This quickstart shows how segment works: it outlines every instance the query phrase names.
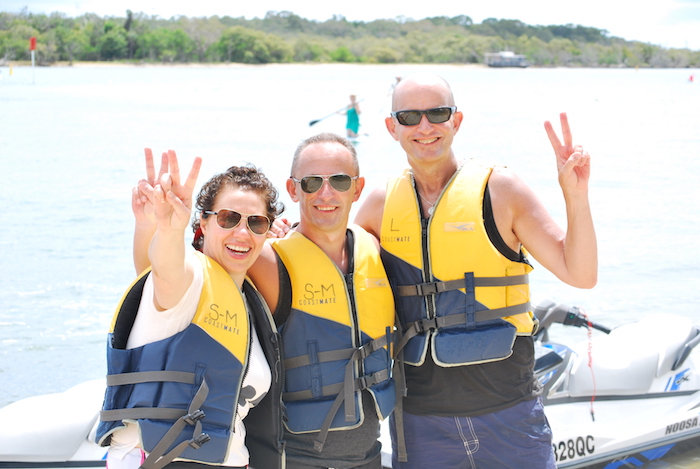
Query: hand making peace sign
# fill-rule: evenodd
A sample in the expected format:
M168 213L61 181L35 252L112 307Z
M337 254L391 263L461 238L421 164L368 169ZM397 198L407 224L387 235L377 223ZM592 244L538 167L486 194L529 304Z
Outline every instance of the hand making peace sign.
M549 121L544 122L545 128L555 153L560 186L566 195L578 191L587 191L590 174L590 155L579 145L573 145L572 140L572 136L566 113L561 113L560 117L564 142L562 145L552 125Z

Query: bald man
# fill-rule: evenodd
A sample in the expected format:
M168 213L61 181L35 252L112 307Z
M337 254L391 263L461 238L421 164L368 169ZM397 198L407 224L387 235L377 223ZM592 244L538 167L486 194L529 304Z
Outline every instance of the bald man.
M391 116L385 119L388 131L405 151L410 168L370 194L356 216L356 223L380 239L383 263L392 284L403 337L397 348L405 366L407 390L400 419L392 418L393 468L448 467L452 468L557 467L551 444L551 431L544 413L539 384L534 374L534 338L537 326L529 300L528 274L532 269L524 248L541 264L569 285L591 289L597 282L597 244L588 198L590 158L580 145L574 146L566 115L561 115L563 144L548 121L544 126L555 152L560 184L566 205L567 230L560 229L531 189L509 169L475 161L460 162L451 147L462 122L462 113L458 111L449 84L437 75L423 74L402 78L393 92Z

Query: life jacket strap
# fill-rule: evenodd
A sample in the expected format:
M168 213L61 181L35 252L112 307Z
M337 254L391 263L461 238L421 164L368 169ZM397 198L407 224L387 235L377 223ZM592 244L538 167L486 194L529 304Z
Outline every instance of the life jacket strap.
M391 342L391 336L382 336L356 348L349 348L315 353L314 364L336 361L355 359L364 359L373 353ZM284 364L285 370L288 370L300 367L311 365L311 358L309 354L285 359Z
M344 402L345 421L355 421L357 417L354 400L354 396L357 391L362 391L391 378L390 369L384 369L369 375L354 378L355 363L368 357L377 350L392 345L392 334L388 329L386 335L372 340L355 349L344 349L335 351L321 352L317 354L318 362L334 361L347 359L344 375L344 382L323 386L321 390L321 397L336 396L330 410L326 416L320 430L314 446L317 451L321 452L332 422L340 407ZM283 401L288 402L303 400L310 400L316 398L310 389L300 391L283 393ZM310 361L309 355L303 355L285 360L285 369L309 365Z
M328 351L316 353L315 357L314 364L335 361L347 360L351 358L355 352L355 348L347 348L345 349ZM305 366L309 366L311 363L311 356L307 354L291 358L284 359L284 366L285 370L288 370Z
M410 339L426 332L440 330L441 328L465 324L467 319L467 313L458 314L431 318L426 318L407 324L402 336L396 347L394 357L404 348ZM533 309L529 301L521 304L501 308L481 310L475 312L476 322L480 322L512 316L529 312Z
M341 383L330 384L322 387L320 397L325 397L335 395L347 387L352 390L363 390L388 378L389 374L387 370L382 370L376 373L353 380L353 363L361 359L365 359L374 352L384 347L391 342L391 333L377 339L375 339L357 348L351 349L344 349L336 351L322 352L317 354L320 363L345 359L349 359L345 369L345 381ZM310 389L299 391L283 393L283 400L289 402L313 399L320 396L315 396ZM285 370L310 364L309 355L304 355L284 360ZM383 378L375 382L374 376ZM350 379L348 379L348 371L350 371ZM368 386L362 383L372 383ZM350 382L350 386L345 385Z
M322 425L317 438L314 443L314 448L319 452L323 451L323 447L333 419L339 410L341 405L345 402L346 421L352 421L356 420L355 408L353 396L356 391L360 391L387 380L390 378L390 373L386 368L375 373L353 380L350 386L345 383L337 384L333 386L338 390L337 395Z
M454 280L430 282L413 285L405 285L396 287L397 294L402 297L409 296L426 296L466 288L465 278ZM529 280L528 274L521 274L523 275L498 277L474 277L474 287L501 287L528 284Z
M210 440L209 435L202 432L202 424L201 420L207 416L200 409L208 395L209 389L205 379L202 383L193 398L188 408L188 413L177 420L175 422L150 453L139 469L161 469L171 462L185 450L189 446L198 449L205 443ZM186 425L193 425L194 427L192 439L182 442L166 454L167 449L172 445L175 440L182 432Z
M390 373L385 369L375 373L355 379L350 389L354 387L354 391L363 390L388 379ZM283 401L287 402L291 402L303 400L311 400L318 397L313 394L309 389L300 391L283 393ZM323 386L321 389L321 397L335 396L345 389L345 382Z
M107 386L117 386L137 384L152 382L175 382L187 384L194 384L195 380L195 374L189 372L167 371L160 370L156 371L135 372L106 375L106 382ZM121 409L104 410L100 412L100 421L117 421L127 419L145 419L176 420L188 414L184 409L168 408L127 408Z
M209 435L202 432L202 425L201 420L207 416L200 408L208 396L209 390L206 380L203 380L189 405L187 410L171 408L134 408L109 410L100 412L100 421L115 421L127 419L137 420L142 419L175 420L173 424L151 452L141 466L142 469L161 469L171 462L189 446L197 449L210 440ZM107 386L114 386L161 381L179 382L187 384L194 384L194 373L167 371L149 371L128 373L107 376ZM182 432L186 425L194 426L193 437L189 440L182 442L166 454L168 449Z
M139 384L149 382L175 382L187 384L195 384L195 374L190 372L168 371L146 371L144 372L134 372L114 374L106 376L106 382L107 386L116 386L134 384Z

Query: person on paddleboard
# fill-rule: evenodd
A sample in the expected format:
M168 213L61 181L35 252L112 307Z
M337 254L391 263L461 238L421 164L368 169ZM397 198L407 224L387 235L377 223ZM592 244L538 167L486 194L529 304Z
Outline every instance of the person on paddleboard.
M352 94L349 98L350 98L350 102L345 110L338 113L346 115L346 132L348 138L357 138L359 134L359 130L360 124L359 116L361 112L359 104L357 100L356 95Z

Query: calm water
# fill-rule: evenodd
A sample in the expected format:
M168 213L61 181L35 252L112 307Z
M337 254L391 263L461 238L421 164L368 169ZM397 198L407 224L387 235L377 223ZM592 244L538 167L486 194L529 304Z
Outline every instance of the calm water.
M204 157L203 179L234 164L251 162L261 167L281 188L288 174L291 154L300 140L319 131L344 132L344 116L334 115L311 127L307 124L343 107L352 92L362 99L361 131L370 135L357 144L363 173L371 189L405 166L405 156L383 127L383 118L389 111L388 93L395 76L418 70L436 71L450 81L465 119L454 146L459 158L474 157L510 166L531 185L561 224L566 220L552 152L542 125L545 120L557 120L561 110L569 114L575 141L583 144L593 156L591 196L600 250L599 286L589 292L564 286L540 267L533 276L533 296L580 305L599 322L614 326L661 310L700 319L700 238L700 201L697 184L700 168L700 85L688 83L688 76L699 70L644 70L552 69L498 70L457 66L288 65L252 67L85 67L63 68L0 68L0 139L2 227L0 245L0 406L24 397L62 390L83 381L104 376L104 339L115 305L132 278L130 189L143 174L143 148L175 149L187 166L194 156ZM563 339L583 340L584 331L554 331ZM298 219L294 205L284 196L289 219Z

